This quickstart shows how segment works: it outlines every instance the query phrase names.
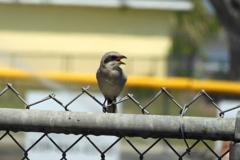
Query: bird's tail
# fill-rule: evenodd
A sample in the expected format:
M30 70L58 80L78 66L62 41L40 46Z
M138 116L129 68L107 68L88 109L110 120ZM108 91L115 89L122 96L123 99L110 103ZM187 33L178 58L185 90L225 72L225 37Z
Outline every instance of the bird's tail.
M106 101L108 101L108 105L111 104L113 105L109 106L108 109L108 113L116 113L117 112L117 108L116 104L113 104L112 103L113 101L109 99ZM116 103L116 98L114 100Z

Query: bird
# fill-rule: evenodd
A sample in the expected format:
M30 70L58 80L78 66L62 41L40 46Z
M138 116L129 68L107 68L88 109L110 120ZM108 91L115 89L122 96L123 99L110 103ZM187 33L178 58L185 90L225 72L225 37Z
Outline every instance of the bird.
M96 76L98 82L98 86L103 95L105 99L104 103L103 103L105 106L106 100L108 105L110 105L107 109L108 114L109 113L116 113L117 111L116 104L113 103L116 102L116 99L120 94L124 87L127 80L127 76L124 72L120 66L120 65L124 65L126 64L120 60L126 58L127 60L127 57L115 51L111 51L106 53L102 56L101 62L100 60L100 65L97 71Z

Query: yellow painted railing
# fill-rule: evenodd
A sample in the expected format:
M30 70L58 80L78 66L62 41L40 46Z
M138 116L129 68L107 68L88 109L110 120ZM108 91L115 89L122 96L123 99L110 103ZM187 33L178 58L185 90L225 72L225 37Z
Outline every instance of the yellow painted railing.
M160 78L158 77L136 76L129 75L128 80L126 85L129 87L155 88L166 87L169 89L193 90L200 91L202 88L208 92L220 93L229 94L240 94L240 82L234 81L212 80L202 80L189 78L177 77ZM24 79L45 78L58 81L76 83L83 83L96 85L97 83L96 79L95 74L78 73L72 73L52 72L44 71L35 73L31 73L23 70L13 69L0 69L0 78Z

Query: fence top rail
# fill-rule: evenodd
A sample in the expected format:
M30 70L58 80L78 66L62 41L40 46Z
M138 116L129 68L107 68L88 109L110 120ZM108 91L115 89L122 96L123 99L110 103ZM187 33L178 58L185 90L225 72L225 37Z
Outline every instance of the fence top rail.
M234 141L235 124L236 118L218 118L196 117L186 117L174 116L152 115L121 114L98 113L84 112L58 111L33 110L19 109L12 109L0 108L0 130L4 130L18 132L18 131L33 132L55 133L93 135L112 135L120 137L127 136L131 137L156 138L183 138L183 133L185 138L190 139L219 140Z

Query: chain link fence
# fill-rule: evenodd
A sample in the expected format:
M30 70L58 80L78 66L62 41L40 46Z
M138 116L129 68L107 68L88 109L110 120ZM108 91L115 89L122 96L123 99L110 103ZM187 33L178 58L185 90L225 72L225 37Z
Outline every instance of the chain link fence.
M239 148L238 142L240 138L237 125L240 121L239 119L240 115L238 113L237 118L224 118L225 113L239 108L239 106L225 110L221 110L211 97L203 90L202 90L189 102L182 106L178 103L170 93L163 87L146 105L142 105L132 94L128 94L118 101L113 103L118 104L127 101L133 102L138 109L143 113L141 114L107 114L108 106L99 101L89 90L89 86L83 87L81 92L70 100L67 104L63 104L59 98L54 94L47 95L46 97L30 104L26 101L10 83L1 91L0 96L8 91L12 91L21 101L25 105L25 109L12 109L0 108L0 128L3 132L0 136L0 147L2 141L6 138L10 138L14 143L16 147L20 149L23 154L21 159L26 160L30 159L29 154L43 138L47 138L61 154L61 160L68 160L68 152L84 139L89 142L99 154L99 159L104 160L109 159L106 155L116 144L124 141L134 152L140 160L146 159L146 156L160 143L164 144L164 148L169 148L172 154L179 159L198 159L192 155L193 151L200 143L207 151L210 159L223 159L226 155L230 153L230 160L240 158L237 148ZM164 93L175 105L179 110L179 116L171 116L153 115L148 111L148 107ZM201 97L205 97L219 112L219 118L195 117L188 117L184 115L193 107L193 104ZM69 106L83 95L87 95L102 108L103 113L74 112L69 109ZM15 135L20 131L27 132L39 132L43 134L29 147L24 146ZM63 148L48 134L52 133L75 134L78 138L69 146ZM107 148L103 149L89 135L97 136L102 135L116 136L117 138ZM53 100L63 111L53 111L35 110L31 107L49 100ZM214 140L233 141L230 148L223 153L217 153L208 140ZM149 140L148 147L142 151L130 137L140 137ZM185 150L180 150L171 139L179 139L183 141L185 145ZM160 159L164 158L159 155L156 159ZM200 159L206 159L202 155Z

